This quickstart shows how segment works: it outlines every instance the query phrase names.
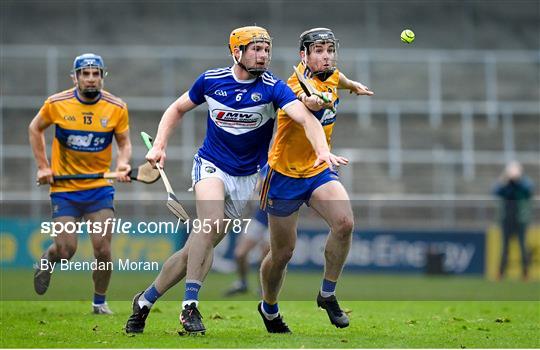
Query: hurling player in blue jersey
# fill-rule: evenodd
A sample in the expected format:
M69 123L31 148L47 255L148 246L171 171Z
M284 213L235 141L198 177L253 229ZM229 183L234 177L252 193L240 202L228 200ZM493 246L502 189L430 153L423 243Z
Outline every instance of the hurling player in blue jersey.
M281 107L289 116L302 126L317 156L315 165L326 163L332 166L347 164L348 160L330 153L322 126L286 84L267 71L271 56L271 38L264 28L252 26L233 29L229 39L229 48L235 64L231 67L209 70L202 74L188 91L168 107L161 120L153 147L145 157L153 164L158 162L163 166L166 158L165 149L174 128L186 113L204 102L208 103L207 133L203 144L194 157L192 177L196 200L197 220L204 225L195 225L184 248L172 255L164 264L162 270L154 282L144 291L137 294L133 301L133 313L126 323L126 333L143 333L146 318L152 306L161 295L185 277L186 281L180 320L187 333L202 333L206 332L198 306L199 290L212 264L214 246L218 244L225 234L223 218L239 218L257 183L259 160L266 156L272 135L276 110Z

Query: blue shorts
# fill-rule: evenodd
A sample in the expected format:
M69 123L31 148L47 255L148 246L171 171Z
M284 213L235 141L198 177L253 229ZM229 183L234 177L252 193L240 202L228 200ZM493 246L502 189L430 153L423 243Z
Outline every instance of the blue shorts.
M313 177L305 178L295 178L284 175L270 168L262 188L260 206L262 210L272 215L283 217L288 216L297 211L303 203L309 204L309 200L313 192L319 187L330 181L339 181L339 176L337 172L329 169L328 168Z
M258 209L254 216L254 219L261 223L262 225L267 226L268 226L268 216L266 212L260 209Z
M51 199L52 213L53 218L64 216L67 216L79 218L86 214L96 212L102 209L115 209L113 204L115 189L111 186L106 186L88 190L65 192L54 192L50 194Z

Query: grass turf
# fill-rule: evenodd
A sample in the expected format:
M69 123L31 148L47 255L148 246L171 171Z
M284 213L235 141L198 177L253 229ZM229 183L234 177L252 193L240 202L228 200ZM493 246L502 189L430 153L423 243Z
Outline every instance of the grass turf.
M4 301L0 304L2 311L2 333L0 347L30 347L53 348L57 347L128 348L152 347L213 348L366 348L459 348L470 347L485 348L518 347L535 348L540 347L538 335L540 331L540 304L536 302L495 302L377 301L373 302L343 301L342 306L350 310L351 326L345 329L337 329L330 325L326 313L317 309L314 301L281 302L281 309L293 332L289 335L268 334L259 318L254 301L208 301L200 304L207 330L206 336L179 336L178 303L169 301L159 302L148 318L145 334L127 335L122 330L130 311L130 303L125 301L111 301L110 306L117 313L113 316L91 315L88 301L58 301L40 302Z
M130 299L136 292L145 288L155 277L156 273L114 273L108 297L110 306L117 313L113 316L90 315L92 288L90 273L60 273L53 276L51 287L45 296L35 296L32 285L32 270L5 270L0 271L0 316L0 347L45 347L140 348L144 347L263 348L416 348L420 347L441 348L476 347L491 348L514 347L540 348L540 286L538 282L505 281L493 282L477 277L428 277L417 275L376 275L344 273L338 285L338 294L343 308L350 310L351 327L338 330L329 323L326 313L317 309L314 298L320 283L320 273L288 272L279 306L292 330L293 335L271 335L266 332L256 309L258 297L254 292L226 299L222 295L234 279L233 275L213 273L208 276L201 294L201 309L208 332L205 336L178 336L179 325L178 316L183 284L173 288L158 302L148 319L147 329L143 335L125 335L123 328L131 309ZM252 274L249 279L252 287L256 285L256 275Z
M473 301L478 300L527 301L540 299L540 281L525 283L519 280L506 280L499 282L489 281L481 277L445 276L427 277L423 275L382 275L345 272L341 277L336 290L341 300L387 300L391 301L422 300L456 300ZM43 296L37 296L33 289L33 271L26 269L5 269L0 271L0 292L1 300L56 300L60 301L75 300L87 300L92 297L93 285L90 272L55 272L52 277L51 285L48 292ZM314 299L321 282L321 272L300 272L289 271L287 275L279 300L301 300L310 301ZM108 300L130 300L136 292L143 290L155 279L158 273L113 273L108 293ZM222 300L224 291L230 286L236 276L230 274L212 273L207 277L201 292L201 300ZM251 293L234 297L233 300L258 300L255 287L258 283L256 273L251 273L250 278ZM182 282L169 290L162 300L182 300L184 284Z

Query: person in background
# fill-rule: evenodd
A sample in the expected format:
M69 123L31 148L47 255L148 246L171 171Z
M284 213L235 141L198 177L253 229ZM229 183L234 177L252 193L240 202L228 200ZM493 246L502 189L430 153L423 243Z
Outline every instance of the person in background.
M515 160L507 164L499 180L493 190L493 194L500 198L500 223L502 231L502 246L501 261L499 271L499 279L503 278L506 270L508 259L508 252L509 240L513 235L517 235L521 252L522 270L522 275L524 280L528 280L528 255L526 247L526 237L527 227L531 219L531 199L534 194L533 184L531 180L523 174L523 169L520 163Z

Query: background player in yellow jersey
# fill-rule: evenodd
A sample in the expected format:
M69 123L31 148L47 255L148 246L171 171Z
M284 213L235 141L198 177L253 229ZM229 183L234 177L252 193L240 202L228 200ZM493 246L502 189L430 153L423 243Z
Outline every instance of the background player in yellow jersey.
M80 221L102 222L114 216L113 200L114 189L108 180L71 180L54 182L53 175L86 174L108 172L111 165L112 155L112 138L116 139L118 151L116 172L120 172L116 180L124 182L131 181L127 175L130 170L131 144L129 136L128 113L126 104L118 98L102 89L106 73L103 59L97 55L90 53L75 57L72 74L74 88L53 95L48 98L29 126L29 138L37 165L37 178L40 184L51 184L52 217L54 221L63 223ZM77 235L64 232L58 234L43 255L41 260L37 265L34 277L35 292L43 295L48 289L52 271L49 264L73 257L77 247ZM112 270L106 269L93 271L94 289L93 312L99 314L108 314L112 313L104 300ZM111 261L111 233L104 234L90 234L95 256L98 263L106 263ZM55 124L55 134L52 146L51 165L48 161L45 146L44 130Z
M338 173L324 164L313 167L316 157L303 132L284 111L280 110L278 114L278 128L269 157L270 170L265 180L261 193L261 208L269 214L269 224L271 236L271 250L261 264L261 278L263 293L263 300L259 305L259 311L269 332L290 332L289 328L275 326L282 323L277 302L287 265L292 256L295 245L297 232L298 210L303 203L312 207L328 223L330 230L325 249L325 263L324 278L317 299L317 304L326 310L332 324L340 328L347 327L350 323L348 317L340 308L335 296L335 287L349 251L352 238L353 216L349 198L345 189L339 181ZM298 97L312 112L322 124L329 145L336 118L335 110L339 103L338 89L346 89L358 95L374 95L366 86L349 79L335 67L338 43L332 31L326 28L313 28L300 35L300 53L301 61L298 66L299 71L310 79L316 89L325 93L330 102L325 103L322 99L313 95L307 97L300 87L297 77L293 74L288 80L288 84Z

